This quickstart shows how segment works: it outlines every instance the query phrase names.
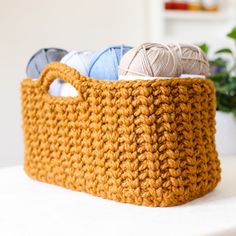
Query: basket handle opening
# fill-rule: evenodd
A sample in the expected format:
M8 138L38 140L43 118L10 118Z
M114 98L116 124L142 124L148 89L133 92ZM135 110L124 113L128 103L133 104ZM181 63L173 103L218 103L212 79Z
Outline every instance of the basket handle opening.
M73 95L70 97L79 96L83 98L81 91L81 86L84 84L82 83L88 79L84 76L80 75L80 73L74 69L64 64L57 62L53 62L46 65L40 76L38 82L39 80L40 85L44 92L53 96L61 96L60 90L63 86L63 81L68 82L64 84L70 84L70 90L73 86ZM76 95L75 91L76 89L77 93Z
M61 84L60 91L58 95L58 96L65 97L75 97L79 96L79 92L78 91L74 86L67 82L63 80L60 80Z

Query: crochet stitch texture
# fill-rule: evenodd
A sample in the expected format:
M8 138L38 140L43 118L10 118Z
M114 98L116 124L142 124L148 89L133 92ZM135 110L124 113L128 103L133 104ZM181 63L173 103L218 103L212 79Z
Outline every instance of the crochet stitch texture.
M21 82L23 127L24 133L25 155L24 168L28 175L38 180L75 190L82 191L105 198L127 203L149 206L172 206L184 203L204 195L214 189L220 179L220 165L215 146L215 90L211 81L199 78L183 79L179 78L129 81L102 81L80 75L76 70L58 62L48 64L38 80L26 79ZM57 78L61 78L72 84L79 92L78 97L53 97L48 94L49 85Z

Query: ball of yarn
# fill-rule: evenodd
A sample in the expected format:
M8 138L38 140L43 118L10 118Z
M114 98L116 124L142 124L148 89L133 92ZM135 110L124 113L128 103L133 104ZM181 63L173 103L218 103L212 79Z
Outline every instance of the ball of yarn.
M169 45L171 49L175 51L181 59L182 67L183 70L182 73L183 74L197 75L208 76L209 74L209 63L207 57L203 51L198 47L194 45L190 44L185 44L180 43L176 44L171 44Z
M95 52L89 51L72 51L67 54L61 59L61 63L67 64L67 65L72 67L76 69L80 74L84 75L88 75L88 66L94 53Z
M44 68L48 63L56 61L60 61L62 57L66 55L67 51L63 49L55 48L43 48L38 51L32 56L27 65L26 72L26 73L28 77L32 77L34 79L38 78ZM61 87L61 83L60 79L55 79L49 88L49 94L53 96L58 96L60 93Z
M62 57L64 57L67 53L67 51L63 49L55 48L43 48L36 52L30 59L27 65L26 70L27 77L38 78L40 74L46 65L51 62L56 61L60 61Z
M93 56L89 64L88 69L88 75L89 77L93 77L99 80L117 80L118 78L118 66L120 61L124 54L126 54L131 48L131 47L123 45L120 45L116 46L112 46L104 48L96 52Z
M168 45L160 43L144 43L139 46L132 49L121 59L119 67L119 75L132 75L143 76L158 77L156 76L165 77L175 77L181 75L182 71L181 61L176 52L176 51L171 49Z
M207 76L209 72L209 65L206 57L202 50L196 46L187 44L174 44L152 43L144 43L138 47L134 48L127 53L121 60L119 67L119 76L128 76L126 75L134 76L165 77L179 77L183 74L198 75L202 75Z

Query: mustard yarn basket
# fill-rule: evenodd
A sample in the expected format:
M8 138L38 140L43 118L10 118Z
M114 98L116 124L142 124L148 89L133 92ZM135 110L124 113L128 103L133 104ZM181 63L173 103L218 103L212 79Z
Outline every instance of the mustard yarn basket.
M212 82L207 79L197 78L182 78L124 81L102 81L80 75L75 69L60 63L56 62L47 65L38 80L26 79L21 82L23 124L25 151L24 169L28 175L37 180L92 194L101 197L121 202L149 206L172 206L185 203L206 194L215 188L220 179L220 165L215 146L215 114L216 110L215 91ZM58 78L65 80L73 85L80 94L76 97L54 97L48 94L48 89L51 83Z

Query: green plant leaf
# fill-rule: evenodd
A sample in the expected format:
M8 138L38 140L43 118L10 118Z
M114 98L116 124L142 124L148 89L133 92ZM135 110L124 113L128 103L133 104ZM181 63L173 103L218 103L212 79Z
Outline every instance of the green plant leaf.
M230 83L226 84L222 86L220 85L216 87L217 92L219 92L226 95L230 95L231 91L236 89L236 83Z
M217 107L219 110L233 112L235 110L236 106L236 99L235 92L233 96L232 95L224 94L218 92L216 93L217 97Z
M232 50L229 48L223 48L221 49L216 51L215 54L219 54L224 53L229 54L233 54Z
M226 71L222 71L224 72L219 72L208 76L208 79L212 80L213 82L217 84L219 83L219 85L223 85L228 83L227 81L229 80L230 76L228 72Z
M219 103L220 104L216 104L218 105L218 110L225 112L231 112L231 109L226 106L223 105Z
M227 65L227 61L224 59L220 57L218 58L214 59L216 60L211 60L209 61L211 66L214 65L224 67L228 66Z
M225 79L226 75L225 73L219 73L212 75L208 76L208 79L212 80L214 82L220 82L224 77Z
M233 95L236 90L236 82L234 81L230 78L231 81L228 80L226 83L222 84L217 84L216 87L216 91L227 95L232 95L232 97L235 97L236 99L236 96L233 96L232 93Z
M234 27L231 32L227 34L228 37L233 39L236 40L236 27Z
M236 109L234 111L233 109L233 113L236 120Z
M236 55L234 55L234 51L229 48L225 47L220 49L215 52L216 57L212 60L209 61L211 71L211 75L207 78L211 80L212 80L216 89L216 94L217 110L221 110L220 111L233 113L236 118L236 74L235 76L236 70L236 63L234 59L234 65L231 65L229 61L221 57L221 54L227 54L232 56L236 58ZM236 25L232 30L232 31L227 34L228 37L232 39L236 42ZM206 46L204 44L200 47L205 51L204 47ZM206 50L208 53L208 47L207 45Z
M201 44L199 46L204 53L208 54L209 50L209 46L205 43Z

